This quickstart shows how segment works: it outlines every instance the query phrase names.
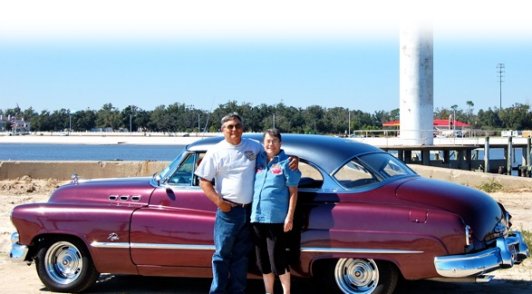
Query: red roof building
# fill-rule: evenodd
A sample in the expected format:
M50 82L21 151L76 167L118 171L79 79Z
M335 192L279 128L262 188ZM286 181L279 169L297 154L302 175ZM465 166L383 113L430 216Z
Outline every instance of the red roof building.
M433 123L434 127L439 128L452 128L452 121L447 119L434 119ZM383 123L383 127L399 127L400 125L400 121L398 120L394 120ZM455 127L462 128L466 127L470 127L470 124L460 121L456 120L455 123Z

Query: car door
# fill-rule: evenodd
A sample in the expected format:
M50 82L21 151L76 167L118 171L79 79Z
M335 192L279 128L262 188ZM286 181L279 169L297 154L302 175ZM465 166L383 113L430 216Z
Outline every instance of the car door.
M150 204L146 207L138 210L133 214L131 224L131 253L133 262L138 265L174 266L179 267L211 267L211 260L214 249L213 240L213 231L216 207L204 194L198 184L194 171L201 157L200 153L190 153L182 162L172 175L159 187L155 189L150 199Z

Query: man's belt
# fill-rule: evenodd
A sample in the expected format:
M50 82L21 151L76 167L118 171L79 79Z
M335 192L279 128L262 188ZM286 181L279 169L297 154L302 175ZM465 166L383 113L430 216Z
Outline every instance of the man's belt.
M224 201L226 201L231 204L231 207L240 207L245 208L251 205L251 203L244 204L235 202L227 199L224 199Z

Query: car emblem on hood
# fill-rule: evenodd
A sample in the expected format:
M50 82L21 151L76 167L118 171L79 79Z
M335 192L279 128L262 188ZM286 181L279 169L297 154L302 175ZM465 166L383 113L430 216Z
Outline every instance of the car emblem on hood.
M73 173L71 176L71 184L77 185L79 181L79 177L77 173Z

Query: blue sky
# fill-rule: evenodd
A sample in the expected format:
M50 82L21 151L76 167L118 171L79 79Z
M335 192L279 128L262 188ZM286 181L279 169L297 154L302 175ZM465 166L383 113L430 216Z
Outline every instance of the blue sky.
M185 4L177 4L173 1L68 1L64 0L38 1L21 1L10 4L0 4L0 109L33 107L37 111L65 108L74 111L85 109L100 109L103 104L111 103L120 109L133 104L146 110L178 102L208 111L231 100L255 105L283 103L290 106L303 107L318 105L325 107L346 107L372 113L379 110L389 111L399 107L399 34L401 24L406 20L433 27L434 61L434 108L448 108L455 104L466 110L468 100L474 101L476 110L499 107L499 89L497 63L505 63L502 90L503 108L517 103L528 104L532 103L532 25L523 7L525 1L510 1L504 6L496 2L470 1L466 5L454 0L428 7L420 6L423 1L404 1L409 5L400 5L392 1L374 1L369 4L359 1L331 1L326 5L311 1L273 1L259 5L252 1L195 1Z

